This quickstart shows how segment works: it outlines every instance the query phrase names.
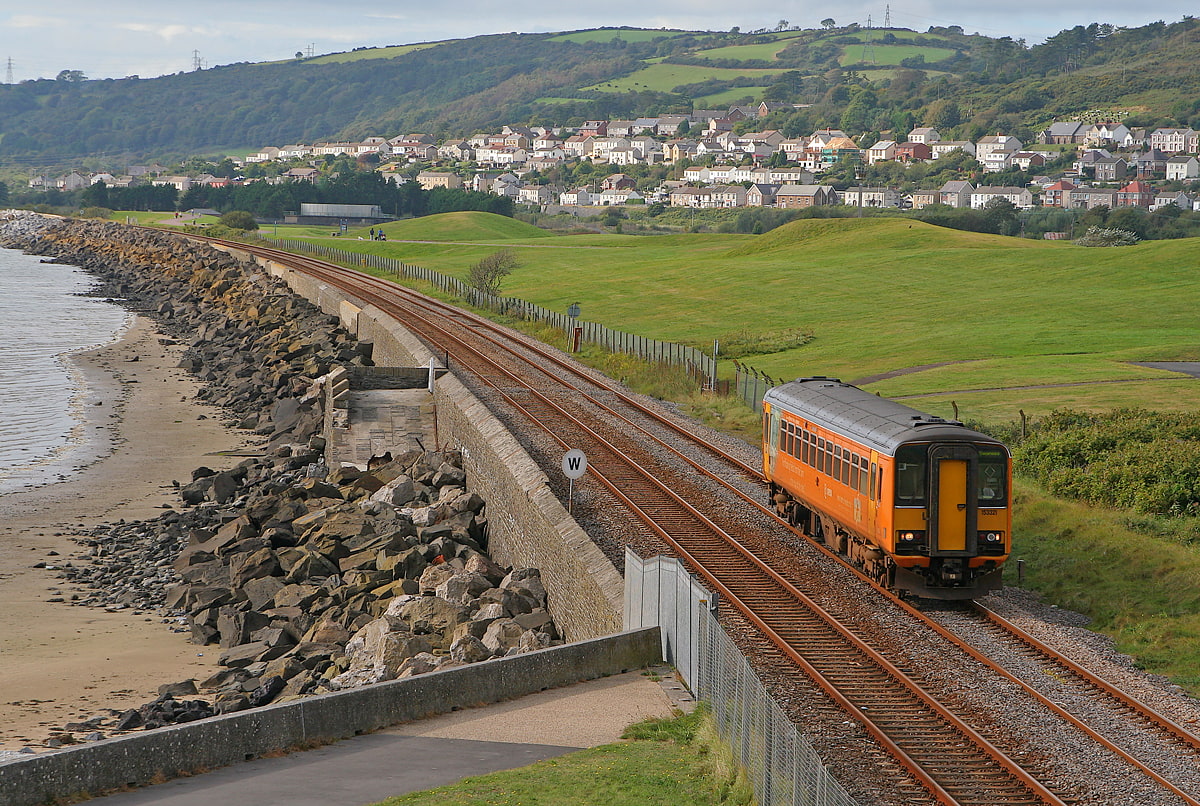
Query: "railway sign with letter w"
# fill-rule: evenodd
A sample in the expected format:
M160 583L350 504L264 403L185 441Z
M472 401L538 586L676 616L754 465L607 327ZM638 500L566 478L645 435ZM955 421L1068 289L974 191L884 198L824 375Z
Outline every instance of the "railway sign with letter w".
M573 512L573 493L574 481L584 475L587 470L587 458L583 451L578 449L571 449L564 456L562 462L562 470L569 480L568 511Z

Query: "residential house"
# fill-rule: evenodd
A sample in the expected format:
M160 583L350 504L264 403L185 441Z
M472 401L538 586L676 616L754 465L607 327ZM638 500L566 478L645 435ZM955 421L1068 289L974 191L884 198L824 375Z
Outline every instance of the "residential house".
M836 139L848 139L846 134L843 130L823 129L818 129L809 137L808 149L819 151L825 147L832 141Z
M1102 157L1094 160L1091 165L1091 174L1096 182L1117 182L1123 180L1127 174L1128 168L1125 158L1117 157Z
M1191 196L1181 191L1160 193L1156 196L1153 204L1150 208L1151 212L1174 204L1181 210L1189 211L1193 209L1195 201Z
M703 208L711 206L711 192L710 188L680 187L672 190L669 197L669 206Z
M1041 198L1041 202L1043 206L1065 207L1064 198L1066 193L1076 189L1076 185L1068 180L1064 179L1056 182L1044 188Z
M618 189L633 189L636 185L636 181L631 177L623 173L615 173L606 177L601 181L600 186L601 190Z
M956 208L967 208L971 206L971 195L975 189L969 181L955 180L946 182L939 191L940 203Z
M908 134L907 141L914 143L920 143L932 146L933 143L940 141L940 134L935 128L929 127L920 127L914 129Z
M895 151L895 160L902 163L922 162L932 159L932 146L926 143L908 142L897 144Z
M552 203L559 195L555 189L549 185L526 185L519 188L516 199L519 203L539 206Z
M1102 146L1109 145L1120 147L1130 135L1130 129L1123 124L1112 122L1096 124L1088 128L1085 134L1085 143Z
M881 161L889 161L895 159L897 143L893 140L881 140L866 150L865 155L866 161L868 165L873 165Z
M610 136L598 137L593 138L592 145L591 158L593 162L607 162L609 153L614 150L619 149L627 149L631 147L631 140L623 136Z
M1200 163L1195 156L1188 155L1176 155L1166 161L1165 178L1169 181L1185 181L1200 178Z
M985 136L976 143L975 157L983 166L985 172L999 172L1011 168L1011 156L1022 149L1022 144L1017 138L1007 135L999 134L994 136Z
M157 177L151 180L151 184L155 186L173 186L181 193L185 192L191 188L193 184L193 180L188 176L165 176ZM68 177L78 177L83 183L77 187L86 187L86 181L76 173L71 173ZM64 189L71 190L76 188L64 186Z
M1009 186L980 186L971 193L970 200L971 209L984 209L993 199L1002 198L1008 200L1020 209L1027 209L1033 207L1033 196L1029 188Z
M1035 167L1041 167L1047 162L1044 153L1033 151L1020 151L1014 153L1011 157L1011 162L1012 166L1024 171L1029 171Z
M579 134L568 137L563 143L563 148L566 153L572 157L580 159L591 158L593 151L594 143L597 139L597 135L587 134L589 135Z
M1121 188L1116 194L1116 207L1141 207L1147 209L1154 203L1156 192L1147 182L1136 180Z
M820 150L820 164L823 169L827 169L837 164L843 159L847 159L853 162L858 162L861 158L862 152L850 138L843 137L830 139Z
M310 167L296 167L285 172L280 176L287 180L298 182L303 182L316 183L320 177L320 173L316 168Z
M598 203L603 206L627 204L631 200L643 200L642 195L635 190L630 188L611 188L603 191L599 194Z
M416 177L416 181L423 189L442 188L457 189L463 187L463 179L458 175L449 171L430 171L426 170L419 173Z
M441 144L437 150L438 156L443 159L455 161L471 161L474 157L474 149L465 139L451 139Z
M641 134L640 130L636 130L636 124L634 120L609 120L607 127L606 137L626 138L631 136L636 133Z
M1105 149L1085 149L1077 158L1072 166L1074 171L1082 176L1092 177L1095 173L1095 166L1098 161L1105 160L1110 160L1114 158L1112 153Z
M1183 129L1175 128L1160 128L1153 131L1150 136L1150 147L1168 153L1197 153L1200 140L1200 133L1190 128Z
M1162 149L1153 148L1134 157L1135 173L1139 179L1149 179L1165 174L1166 166L1169 156Z
M663 161L668 164L676 162L682 159L689 159L697 155L698 145L697 141L688 139L675 139L663 144Z
M913 209L922 209L933 204L940 203L940 193L935 190L922 190L910 193L906 198L908 205Z
M301 144L290 144L280 148L279 159L283 160L292 159L301 159L310 156L313 152L312 146Z
M608 133L608 121L595 120L593 121L586 121L578 130L577 135L584 137L589 137L606 136Z
M839 194L839 203L847 206L885 208L900 208L901 197L898 191L890 188L850 187Z
M824 205L833 205L838 203L837 193L832 187L821 185L806 185L784 184L777 190L775 206L780 208L795 209Z
M712 207L726 208L747 206L747 189L739 184L734 185L725 185L712 187L710 196Z
M644 117L634 120L632 129L630 133L635 136L644 135L653 135L658 134L659 118L649 117Z
M1074 209L1078 208L1091 209L1102 206L1112 209L1116 204L1117 191L1112 189L1080 187L1075 189L1064 191L1062 195L1063 201L1062 206L1066 209Z
M938 141L931 144L932 159L937 159L946 154L956 151L962 151L974 157L976 153L976 149L975 144L969 141Z
M796 105L785 102L762 101L758 106L756 112L756 117L765 117L774 112L779 111L792 112L796 107Z
M658 117L658 124L656 128L656 133L661 136L673 137L677 135L680 127L685 121L690 122L688 116L672 115Z
M279 159L281 149L274 147L267 147L261 149L257 152L248 155L244 158L246 163L258 163L272 161Z
M586 188L577 188L577 189L560 194L559 199L559 204L565 206L588 206L593 204L593 194Z

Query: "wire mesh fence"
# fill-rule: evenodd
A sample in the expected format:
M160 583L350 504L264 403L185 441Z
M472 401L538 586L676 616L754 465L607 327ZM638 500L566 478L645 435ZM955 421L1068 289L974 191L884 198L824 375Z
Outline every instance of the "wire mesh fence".
M855 806L855 801L826 769L814 749L763 686L746 659L717 621L717 597L702 586L677 559L662 557L643 559L627 548L625 558L625 629L660 626L665 660L673 664L696 697L709 703L720 734L749 775L759 806Z
M430 269L405 263L385 256L365 254L311 242L259 236L261 240L281 249L306 253L346 265L365 268L369 267L400 276L422 280L475 306L528 321L542 322L559 329L570 337L579 328L580 341L595 344L613 353L627 353L646 361L682 368L702 388L712 389L716 380L716 359L693 347L676 343L650 339L571 317L518 298L491 295L469 286L460 280Z
M735 376L733 386L733 392L754 410L760 410L762 406L762 400L768 390L783 383L780 379L774 378L750 366L734 360Z

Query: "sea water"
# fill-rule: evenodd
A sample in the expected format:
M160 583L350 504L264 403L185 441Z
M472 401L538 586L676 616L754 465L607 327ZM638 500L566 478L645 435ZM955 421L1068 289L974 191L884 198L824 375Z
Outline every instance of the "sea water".
M78 267L42 262L42 258L10 249L0 249L0 495L60 480L72 471L71 457L87 448L82 407L87 390L82 376L68 361L69 354L113 342L124 330L132 319L124 309L109 301L84 295L95 286L95 281Z

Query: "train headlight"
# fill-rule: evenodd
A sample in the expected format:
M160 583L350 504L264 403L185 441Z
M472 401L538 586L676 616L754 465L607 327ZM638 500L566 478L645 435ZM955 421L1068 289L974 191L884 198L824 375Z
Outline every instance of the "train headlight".
M978 549L980 554L991 554L996 555L1004 553L1004 532L995 530L984 530L978 532Z
M922 530L897 530L895 534L896 538L895 542L896 546L895 550L897 554L921 554L926 552L926 531Z

